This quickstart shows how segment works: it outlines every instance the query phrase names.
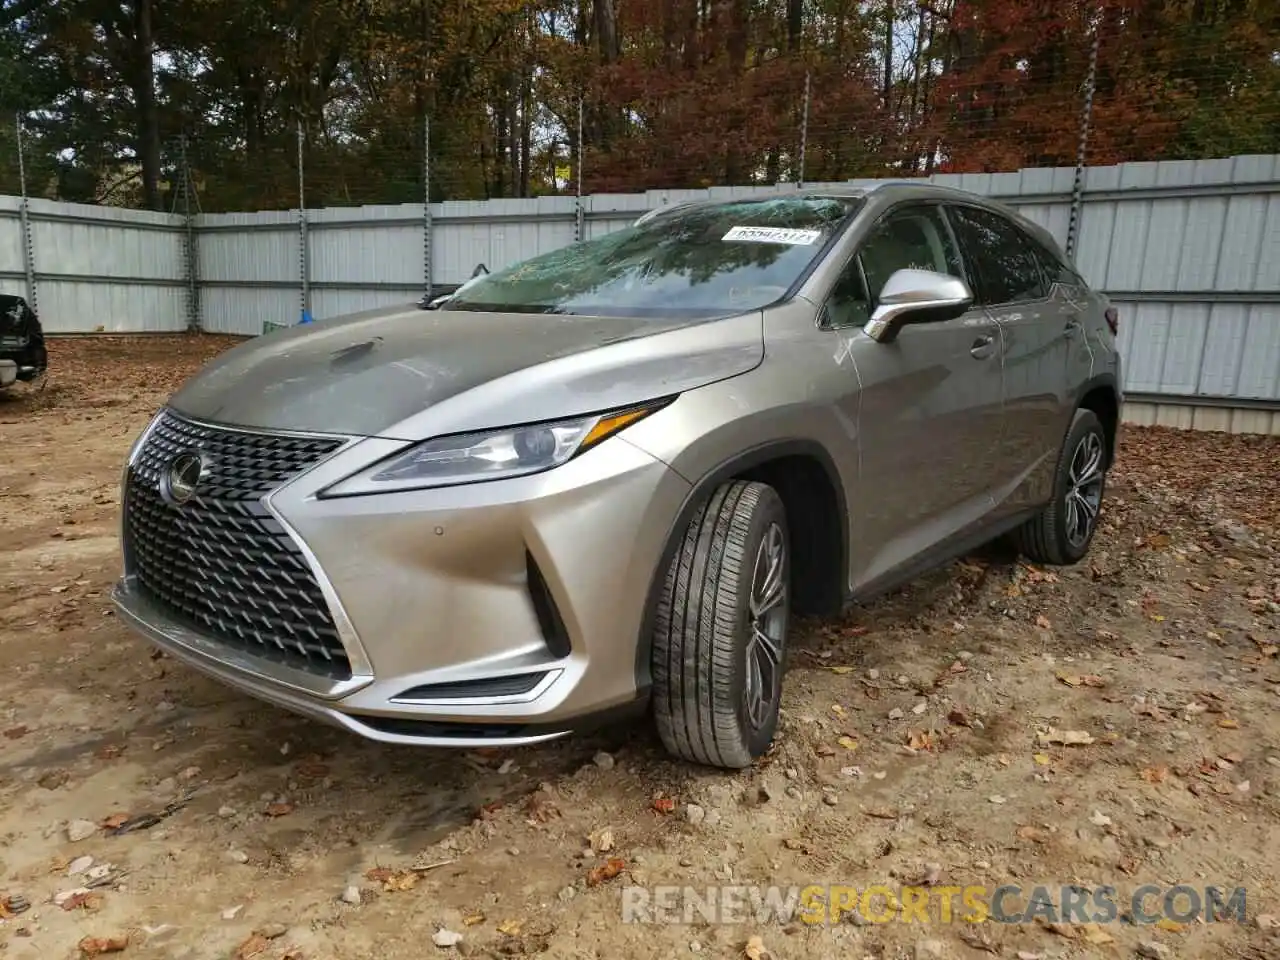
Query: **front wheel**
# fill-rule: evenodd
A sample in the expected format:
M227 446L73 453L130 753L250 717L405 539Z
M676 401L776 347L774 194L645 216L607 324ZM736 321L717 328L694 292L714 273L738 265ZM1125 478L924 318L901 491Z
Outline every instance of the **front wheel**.
M669 567L657 609L652 664L654 713L659 736L670 752L689 761L731 769L747 767L770 747L778 723L790 606L790 542L784 506L775 489L759 482L733 481L720 486L694 516Z
M1092 410L1078 409L1065 439L1055 475L1053 499L1043 512L1015 531L1013 537L1018 550L1034 561L1054 565L1070 565L1079 562L1087 553L1096 530L1104 495L1108 463L1106 433L1097 415Z

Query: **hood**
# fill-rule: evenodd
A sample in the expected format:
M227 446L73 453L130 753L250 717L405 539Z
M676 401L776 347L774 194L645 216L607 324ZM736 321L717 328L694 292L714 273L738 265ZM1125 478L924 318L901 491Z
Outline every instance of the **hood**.
M222 354L171 397L172 408L196 419L254 428L416 439L420 429L438 429L435 415L422 422L423 414L452 399L457 415L449 429L469 430L476 415L488 421L476 427L569 416L638 402L744 372L762 359L761 315L718 320L591 317L545 314L427 311L408 305L294 327L251 340ZM727 323L739 332L718 341L708 333Z

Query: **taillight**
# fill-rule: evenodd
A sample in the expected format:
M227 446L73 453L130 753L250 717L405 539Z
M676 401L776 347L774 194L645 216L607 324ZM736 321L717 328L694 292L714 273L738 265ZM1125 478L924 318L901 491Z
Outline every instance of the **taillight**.
M1118 336L1118 311L1113 305L1105 309L1104 316L1107 324L1113 336Z

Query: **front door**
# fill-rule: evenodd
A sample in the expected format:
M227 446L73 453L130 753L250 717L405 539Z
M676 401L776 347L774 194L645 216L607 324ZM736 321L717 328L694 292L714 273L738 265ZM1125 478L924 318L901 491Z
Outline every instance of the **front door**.
M992 458L1001 441L1002 361L999 325L979 307L951 321L905 325L892 343L879 343L858 332L848 343L860 390L856 424L861 471L858 502L851 503L859 530L853 546L851 585L855 590L918 558L927 549L971 529L988 517L992 504L989 488ZM963 277L963 267L951 234L935 203L911 203L888 212L850 262L827 303L827 315L838 325L856 329L865 323L887 278L898 269L917 268Z

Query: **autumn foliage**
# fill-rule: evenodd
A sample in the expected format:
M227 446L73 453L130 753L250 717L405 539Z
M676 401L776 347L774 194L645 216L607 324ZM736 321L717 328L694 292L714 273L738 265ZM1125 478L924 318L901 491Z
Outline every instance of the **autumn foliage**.
M107 0L8 0L0 6L0 108L24 111L33 191L64 199L168 207L185 161L205 210L296 207L300 128L308 205L421 200L428 137L431 193L436 200L643 189L1001 170L1076 163L1090 76L1095 79L1088 143L1090 163L1280 152L1280 0L583 0ZM0 131L0 192L15 191L14 130Z

